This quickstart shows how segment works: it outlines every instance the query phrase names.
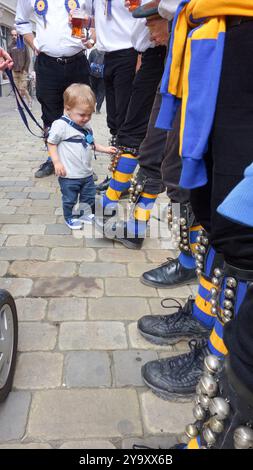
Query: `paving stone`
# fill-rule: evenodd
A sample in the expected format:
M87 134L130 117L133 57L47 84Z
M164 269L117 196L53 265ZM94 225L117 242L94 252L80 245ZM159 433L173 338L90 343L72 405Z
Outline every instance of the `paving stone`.
M153 263L159 264L162 263L166 261L168 257L173 257L173 253L171 251L165 250L147 250L146 254L148 261L150 261Z
M152 269L157 268L157 264L145 263L129 263L128 266L128 272L129 276L134 277L138 277L142 276L143 273Z
M30 240L30 242L31 246L35 246L50 247L50 248L64 246L73 246L71 247L83 246L83 239L77 239L75 238L71 235L45 235L41 236L32 236Z
M37 352L35 353L24 353L20 355L18 359L14 382L14 387L21 389L46 389L59 387L61 385L61 381L63 369L63 355L58 353Z
M27 225L19 224L7 224L2 227L1 232L10 235L22 234L27 235L32 235L39 234L43 235L45 233L46 227L45 225L37 225L25 224Z
M186 425L195 421L192 413L193 405L191 402L187 403L183 403L171 402L162 400L150 391L149 391L142 394L140 399L141 403L142 415L146 432L151 434L170 433L182 433L184 430Z
M0 289L5 289L9 291L13 297L25 297L29 295L31 291L33 283L33 281L29 279L24 279L4 278L0 278Z
M81 263L79 273L80 276L88 277L105 277L107 278L108 276L113 277L125 277L127 274L126 268L123 264L115 263L93 263L89 264L85 263Z
M104 352L92 351L86 351L84 352L73 352L66 354L64 366L64 383L68 388L79 387L110 387L111 383L110 360L108 354Z
M60 350L104 350L127 349L127 342L124 324L120 322L108 322L98 321L96 322L87 322L83 323L77 322L70 322L64 323L60 326L59 345Z
M90 238L86 238L86 246L89 247L99 248L106 247L111 247L112 243L111 240L103 239L104 238L99 239L95 238L94 239Z
M22 299L17 299L16 301L16 305L18 316L19 321L23 322L28 321L40 321L44 318L46 313L47 301L43 299L37 298L38 299L29 298L26 298Z
M167 346L169 345L163 346L159 346L151 343L145 340L138 331L137 328L137 323L131 323L128 327L128 333L129 337L130 347L134 349L158 350L174 351L173 350L172 346Z
M27 259L42 261L47 259L48 255L48 249L43 247L4 247L0 248L0 259L5 260L14 260L12 261L21 260L29 260Z
M3 214L1 210L0 219L0 223L3 224L21 224L28 223L29 216L23 216L19 214Z
M0 277L3 276L5 276L8 270L9 264L7 261L0 261Z
M142 432L137 394L134 390L124 389L92 389L88 390L56 390L35 392L32 403L28 428L28 434L29 438L49 441L54 440L56 436L60 440L73 439L73 435L77 439L82 439L87 435L90 439L103 436L107 436L107 438L134 435L140 436Z
M111 296L117 296L128 297L132 296L145 297L153 297L157 296L156 289L144 285L134 279L135 278L129 279L124 279L123 283L121 279L111 279L109 278L105 280L105 287L106 295Z
M151 436L143 438L139 438L139 437L123 439L122 442L122 449L133 449L133 445L145 446L146 447L152 449L164 449L168 450L169 449L177 443L178 443L177 436L170 435L170 436L165 437L158 435L160 436Z
M113 359L115 379L115 383L116 387L120 387L129 385L138 386L145 386L141 376L141 367L147 362L158 359L157 353L153 351L142 351L113 351Z
M47 319L50 321L57 322L80 320L85 320L87 315L87 299L67 298L51 298L49 302Z
M38 280L34 280L33 288L31 294L34 297L80 297L84 298L89 297L93 297L98 298L103 296L103 282L101 279L74 277L72 278L68 278L56 279L46 278Z
M141 251L132 250L114 249L100 249L98 252L100 261L106 261L110 260L112 262L128 262L145 261L145 254Z
M178 309L177 303L175 302L174 298L171 298L167 299L164 295L164 298L159 298L149 299L148 301L150 305L152 314L159 314L166 315L175 313ZM175 299L180 302L182 306L184 305L185 301L185 299L179 299L181 300ZM164 306L166 306L166 308L162 306L161 302L164 302Z
M96 257L96 251L91 248L71 248L67 247L65 248L53 248L51 254L51 259L54 260L75 261L80 262L82 261L89 262L95 261Z
M166 289L158 289L159 298L160 297L164 298L167 297L172 297L178 299L185 299L192 295L192 292L189 286L179 286L181 287Z
M65 277L63 278L74 276L76 273L76 264L67 262L57 262L53 261L43 262L34 261L16 261L12 263L9 269L9 273L14 276L27 277L25 276L34 277Z
M88 302L89 309L88 311L89 319L94 320L134 320L139 319L142 315L149 314L150 311L147 300L143 298L137 298L131 297L127 298L117 297L104 297L100 299L89 299Z
M26 205L28 206L22 206L17 209L17 214L34 215L53 215L54 213L54 208L52 207L37 207L31 206L32 201L30 200L24 202L30 203Z
M117 448L109 441L101 440L84 440L82 441L70 441L66 442L60 446L60 449L113 449Z
M19 322L19 337L18 350L22 352L37 351L47 351L52 350L55 348L57 336L57 327L46 323L30 322Z
M1 214L4 215L11 215L15 214L17 207L13 206L1 206Z
M11 199L26 199L27 197L27 193L21 192L8 192L7 195L8 198Z
M49 199L50 194L46 192L42 193L44 192L30 192L28 196L29 199L38 200L45 200Z
M32 217L31 215L29 222L32 224L43 224L47 225L49 224L53 224L57 222L57 217L53 215L33 215Z
M15 443L9 444L4 444L0 445L0 449L10 449L8 450L17 449L21 449L19 450L25 449L23 450L30 449L52 449L52 448L49 444L39 443L20 444L19 442Z
M14 236L9 236L6 242L6 246L24 247L27 246L29 238L28 236L24 235L12 235Z
M0 440L1 444L7 441L12 441L17 439L21 439L24 435L26 430L26 426L29 410L31 399L31 394L27 392L21 391L16 392L11 392L7 398L6 401L0 404L0 420L1 424L0 429Z
M46 232L44 232L48 235L61 235L65 234L67 235L71 234L71 229L66 226L67 225L59 224L48 224L46 228Z
M7 235L4 235L0 234L0 246L2 246L7 238Z

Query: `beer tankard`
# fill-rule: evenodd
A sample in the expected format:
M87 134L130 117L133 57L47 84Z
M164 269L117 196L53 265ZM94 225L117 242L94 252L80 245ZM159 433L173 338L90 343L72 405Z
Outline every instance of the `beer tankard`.
M78 8L73 11L72 18L72 37L80 39L84 37L83 36L84 29L85 27L88 35L89 23L89 18L86 13L83 9Z
M141 5L141 0L129 0L130 4L129 7L129 11L131 12L133 11Z

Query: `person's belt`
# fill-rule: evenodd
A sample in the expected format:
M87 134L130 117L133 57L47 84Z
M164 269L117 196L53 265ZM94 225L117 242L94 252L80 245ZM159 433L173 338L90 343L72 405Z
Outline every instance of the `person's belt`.
M241 25L243 23L253 21L253 17L247 16L227 16L226 19L227 28L229 29L230 28Z
M77 60L78 60L85 55L85 51L83 50L78 53L72 56L68 57L53 57L48 55L44 53L39 53L47 57L53 61L57 62L57 63L65 65L76 61Z

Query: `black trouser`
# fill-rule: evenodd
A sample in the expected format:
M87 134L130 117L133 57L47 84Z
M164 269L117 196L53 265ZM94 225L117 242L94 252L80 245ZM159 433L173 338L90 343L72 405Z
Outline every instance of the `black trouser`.
M66 64L58 62L55 58L50 57L43 53L40 53L36 60L35 66L36 76L36 92L37 98L41 105L42 111L42 119L45 127L50 127L55 119L59 119L63 113L63 93L67 87L74 83L79 83L90 84L89 77L89 65L85 55L79 55L76 59L71 62Z
M125 120L118 133L117 144L123 146L136 148L138 149L146 134L148 123L157 88L162 76L164 68L164 62L166 54L166 46L159 46L157 47L147 49L142 55L141 65L137 73L133 82L131 98L129 104Z
M161 106L161 96L158 88L149 121L146 136L141 145L138 159L140 167L138 175L142 178L147 179L145 190L152 194L157 194L163 191L166 185L168 195L173 202L183 203L189 201L189 191L185 189L180 188L178 184L180 177L182 165L179 155L179 129L180 117L179 112L176 117L173 131L168 132L164 130L155 127L156 120Z
M105 92L106 97L107 119L107 124L112 135L117 135L117 134L125 119L132 91L132 86L135 75L137 59L137 53L133 48L107 53L105 53L104 62L104 70Z
M253 62L252 58L253 42L253 20L233 27L227 31L226 36L222 71L213 130L210 140L209 151L206 156L209 181L207 185L201 188L193 190L191 198L194 212L199 221L210 231L211 227L211 242L217 251L223 253L227 263L238 268L248 271L253 270L253 228L248 227L231 222L218 214L215 209L242 178L244 170L253 160ZM232 367L241 380L253 390L253 294L252 289L247 295L235 320L225 326L224 340L230 355Z
M104 100L105 94L105 90L104 79L91 76L90 79L91 87L96 97L96 110L99 111L100 111L102 105Z

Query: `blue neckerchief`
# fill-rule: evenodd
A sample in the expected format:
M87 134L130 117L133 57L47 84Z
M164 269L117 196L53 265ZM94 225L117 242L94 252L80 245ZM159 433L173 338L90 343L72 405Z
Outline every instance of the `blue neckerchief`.
M43 17L43 19L45 27L46 27L46 17L48 10L48 0L36 0L34 6L34 10L36 14ZM71 10L76 10L74 9L80 8L79 0L64 0L65 6L66 9L69 14Z
M60 119L64 121L72 127L83 134L83 137L77 138L71 138L64 140L73 143L82 143L83 147L87 149L87 145L94 145L94 140L92 130L88 130L83 128L77 124L75 123L69 118L63 115Z

